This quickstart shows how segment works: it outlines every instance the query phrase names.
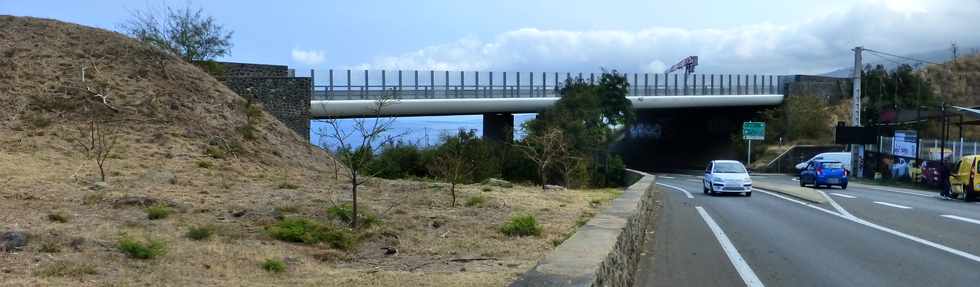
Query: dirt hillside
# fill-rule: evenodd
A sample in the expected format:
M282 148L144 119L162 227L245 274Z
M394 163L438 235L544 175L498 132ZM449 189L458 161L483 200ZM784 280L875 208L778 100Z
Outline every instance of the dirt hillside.
M80 124L95 118L108 122L106 126L115 130L136 146L122 149L119 156L123 158L137 157L145 159L192 159L204 154L210 145L249 157L239 156L239 160L261 163L265 166L326 168L331 164L323 155L268 114L250 108L243 99L198 68L170 55L114 32L51 20L23 17L0 16L0 100L1 136L5 141L0 151L27 151L54 148L63 150L63 156L72 155L68 144ZM254 133L244 138L250 112L258 118L252 126ZM97 94L105 95L109 104L105 105ZM30 140L33 136L46 140Z

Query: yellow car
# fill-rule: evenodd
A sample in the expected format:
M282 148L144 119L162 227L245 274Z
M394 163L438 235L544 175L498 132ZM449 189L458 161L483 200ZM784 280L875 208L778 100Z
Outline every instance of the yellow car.
M967 156L963 156L954 168L952 173L949 178L950 187L949 196L957 199L961 193L965 201L974 201L980 191L980 178L977 178L980 171L980 164L977 163L980 161L980 156L976 155L971 155Z

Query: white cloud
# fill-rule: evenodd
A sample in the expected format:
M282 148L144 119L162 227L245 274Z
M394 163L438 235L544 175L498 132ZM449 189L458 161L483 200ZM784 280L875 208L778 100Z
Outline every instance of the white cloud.
M605 68L631 72L658 72L687 56L699 55L699 71L720 73L727 72L760 73L819 73L850 65L850 49L857 45L897 53L910 53L943 48L954 42L967 47L980 44L972 29L980 25L980 3L976 1L941 0L930 1L914 0L865 0L848 9L785 25L767 23L710 29L691 29L671 27L653 27L636 31L614 30L546 30L527 28L504 32L487 41L470 37L447 43L430 46L398 55L382 56L356 67L374 69L552 71L594 71Z
M303 50L294 48L291 53L292 60L309 66L313 66L324 62L325 58L325 52L321 50Z

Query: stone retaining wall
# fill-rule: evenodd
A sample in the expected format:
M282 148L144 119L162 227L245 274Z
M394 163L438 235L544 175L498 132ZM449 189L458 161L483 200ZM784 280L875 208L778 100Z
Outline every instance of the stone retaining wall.
M253 98L263 105L264 109L302 137L309 139L310 135L310 121L311 77L273 77L269 78L251 77L223 78L223 83L242 97Z
M634 286L635 274L646 234L654 219L656 201L660 193L654 186L655 176L629 171L634 176L642 176L638 181L627 188L623 195L612 201L612 205L596 216L533 268L518 278L511 286Z
M255 64L249 63L220 62L215 62L222 67L222 76L227 78L244 77L290 77L288 66L282 65Z

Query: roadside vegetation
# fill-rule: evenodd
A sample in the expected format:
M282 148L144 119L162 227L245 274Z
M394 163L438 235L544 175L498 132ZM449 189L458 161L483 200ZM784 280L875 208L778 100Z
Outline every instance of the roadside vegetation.
M142 43L116 33L52 20L0 16L0 36L14 46L2 61L15 67L1 72L0 82L9 92L0 95L8 104L0 108L14 119L0 121L0 169L7 170L0 195L0 216L11 220L0 224L0 232L15 230L28 239L14 252L0 254L0 281L16 285L154 285L164 281L176 285L401 285L405 286L504 285L528 269L616 196L622 182L623 162L605 148L610 139L630 123L623 76L610 72L594 86L579 79L566 82L562 103L547 115L524 126L526 136L513 143L486 141L470 130L444 136L443 143L428 149L402 143L388 131L386 122L365 122L362 131L336 135L352 142L317 149L244 97L232 93L205 70L188 62L211 59L229 47L213 41L218 50L186 51L183 40L164 45L158 36L127 33ZM192 24L189 31L206 30L222 39L231 32L213 32L213 20L194 9L170 10L161 18L136 19L145 28L156 27L150 19ZM545 154L546 164L536 163L528 154ZM545 184L569 188L542 191ZM568 123L570 118L584 118L583 123ZM551 144L536 140L551 135Z

